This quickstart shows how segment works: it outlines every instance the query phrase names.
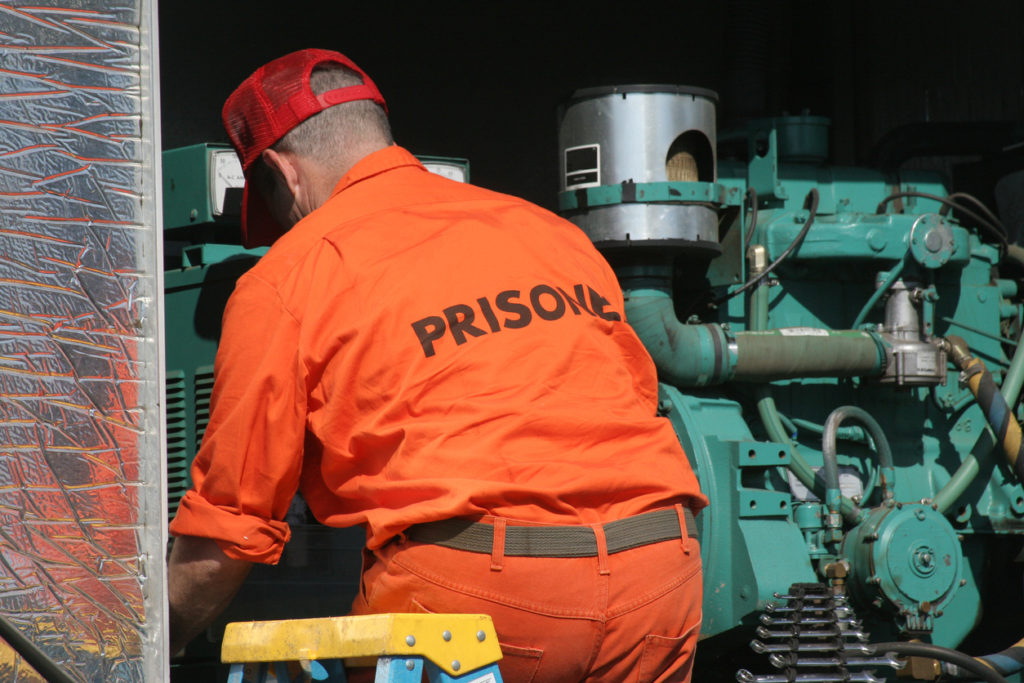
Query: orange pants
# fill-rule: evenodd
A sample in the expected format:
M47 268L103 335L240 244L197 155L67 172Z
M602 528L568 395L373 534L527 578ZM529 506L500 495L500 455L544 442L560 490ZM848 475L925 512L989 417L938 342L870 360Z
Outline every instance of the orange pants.
M581 558L545 558L487 555L398 539L372 554L366 553L362 587L353 606L353 614L393 612L484 613L492 616L504 657L499 665L505 683L638 682L689 682L701 620L702 582L698 541L684 538L665 541L609 555ZM354 682L365 672L372 681L372 668L349 677Z

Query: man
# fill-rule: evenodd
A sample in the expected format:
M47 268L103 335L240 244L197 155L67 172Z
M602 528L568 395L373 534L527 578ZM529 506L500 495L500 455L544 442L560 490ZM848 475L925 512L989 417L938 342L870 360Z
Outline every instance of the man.
M247 245L274 243L265 257L240 279L226 309L209 425L193 468L194 488L184 498L170 531L177 536L169 567L172 649L180 648L227 605L254 562L275 563L290 533L283 517L297 488L321 523L336 526L362 525L368 534L362 586L351 612L467 612L491 614L502 645L505 681L688 681L700 619L700 563L690 513L707 504L667 421L655 416L657 387L653 363L623 317L623 302L613 272L576 227L527 202L435 176L392 141L382 98L374 83L351 61L334 51L304 50L275 60L255 72L228 98L222 114L247 178L242 221Z

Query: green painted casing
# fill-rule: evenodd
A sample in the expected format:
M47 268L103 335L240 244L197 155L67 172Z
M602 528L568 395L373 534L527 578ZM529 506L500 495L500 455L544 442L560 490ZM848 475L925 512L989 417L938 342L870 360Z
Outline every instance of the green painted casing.
M162 157L164 230L168 230L211 223L220 218L216 214L212 194L213 174L212 153L219 150L232 150L229 145L214 143L202 143L164 151Z
M895 637L922 628L933 643L955 647L978 621L983 601L999 600L984 584L986 541L994 534L1024 534L1024 492L999 455L988 457L992 441L982 412L950 364L944 385L902 389L869 379L802 378L771 382L773 398L790 425L799 454L814 468L822 468L820 424L839 405L859 405L878 420L894 454L894 499L901 507L882 508L875 451L860 432L845 432L837 454L848 495L861 494L866 517L857 527L845 526L843 544L824 541L821 506L785 470L786 449L770 441L756 413L754 386L734 382L700 389L661 386L662 411L672 423L711 505L699 517L705 566L704 637L719 635L749 621L764 602L793 583L821 579L814 569L840 558L851 563L850 590L870 632ZM769 263L789 246L809 216L804 200L813 187L820 194L817 215L801 246L772 273L766 329L793 327L849 329L883 277L902 262L901 278L921 290L920 329L925 336L960 335L1000 381L1005 373L1022 317L1016 285L993 277L1000 251L975 229L941 213L941 202L908 196L878 215L877 206L897 190L946 196L947 191L937 176L911 171L894 180L870 170L791 164L759 169L767 191L750 242L765 245ZM708 268L708 281L716 293L723 294L745 283L749 208L743 206L719 234L723 252ZM979 474L945 516L920 501L933 498L972 451L982 463ZM727 323L734 339L748 327L751 290L701 316L701 323ZM718 181L733 197L747 192L748 167L722 162ZM865 314L865 326L874 331L886 319L884 296ZM927 565L922 548L934 550L952 564Z
M848 533L843 542L842 554L851 564L848 582L851 591L864 605L880 600L880 611L890 613L903 630L911 632L930 631L933 642L960 643L980 618L981 602L974 576L967 563L961 543L949 521L929 505L915 504L893 504L875 508L862 523Z
M755 440L750 434L739 404L727 398L684 394L674 387L662 383L660 387L661 412L671 421L704 492L713 503L697 516L704 570L704 586L702 639L734 629L755 611L762 609L776 591L783 591L794 581L814 581L814 576L803 535L791 520L791 497L788 491L770 488L762 484L768 475L788 463L789 454L776 444Z

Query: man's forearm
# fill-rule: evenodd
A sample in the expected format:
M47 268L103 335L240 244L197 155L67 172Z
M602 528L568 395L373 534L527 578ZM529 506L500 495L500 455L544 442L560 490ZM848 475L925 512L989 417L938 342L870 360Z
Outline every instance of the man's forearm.
M210 539L187 536L182 536L175 539L169 559L168 581L170 634L171 653L176 654L193 638L211 623L227 606L243 583L251 568L252 563L227 557L217 544Z

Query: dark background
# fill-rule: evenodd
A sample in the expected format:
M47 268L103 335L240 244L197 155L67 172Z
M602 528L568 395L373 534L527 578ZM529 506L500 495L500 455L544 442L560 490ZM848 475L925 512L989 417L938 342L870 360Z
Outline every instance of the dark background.
M165 149L201 141L227 141L218 121L221 103L234 87L260 64L303 46L340 49L371 74L389 102L396 140L415 153L469 157L474 182L552 206L557 192L556 108L577 88L624 83L673 83L711 88L720 94L719 131L753 116L808 112L831 117L833 161L842 164L867 164L881 136L900 125L924 122L1024 121L1024 3L1017 0L963 1L744 0L661 3L348 2L331 0L171 0L160 4L160 51L163 142ZM917 159L911 163L948 170L981 157L961 152L954 158ZM1000 139L999 150L1015 140Z

